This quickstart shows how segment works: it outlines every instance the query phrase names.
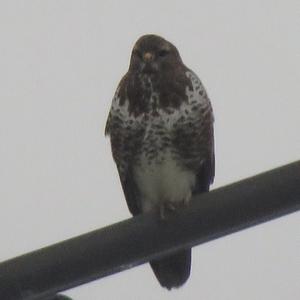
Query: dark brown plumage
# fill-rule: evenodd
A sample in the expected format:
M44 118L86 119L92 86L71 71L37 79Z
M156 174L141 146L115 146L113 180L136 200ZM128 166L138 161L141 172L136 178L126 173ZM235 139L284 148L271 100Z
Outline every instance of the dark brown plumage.
M137 41L132 52L129 69L120 82L114 97L105 130L106 134L110 135L113 157L116 162L125 196L130 212L134 215L149 211L157 211L164 219L167 212L181 208L188 204L192 195L208 191L214 177L214 158L213 115L211 105L206 92L199 78L189 69L184 65L176 47L161 37L154 35L144 35ZM191 261L191 249L186 249L162 259L150 262L152 268L161 285L169 289L180 286L189 278Z

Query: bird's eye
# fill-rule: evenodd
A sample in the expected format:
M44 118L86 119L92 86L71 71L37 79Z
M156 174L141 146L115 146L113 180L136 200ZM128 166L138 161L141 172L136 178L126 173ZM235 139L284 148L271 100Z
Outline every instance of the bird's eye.
M170 52L168 50L162 49L164 50L160 50L158 54L159 54L160 57L164 57Z

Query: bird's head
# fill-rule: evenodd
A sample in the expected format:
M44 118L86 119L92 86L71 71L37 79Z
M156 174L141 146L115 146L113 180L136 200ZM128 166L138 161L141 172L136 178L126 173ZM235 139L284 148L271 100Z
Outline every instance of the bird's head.
M132 51L130 65L129 70L135 72L143 74L154 75L166 71L172 72L177 65L182 63L179 53L176 47L168 41L157 35L150 34L140 37L136 42Z

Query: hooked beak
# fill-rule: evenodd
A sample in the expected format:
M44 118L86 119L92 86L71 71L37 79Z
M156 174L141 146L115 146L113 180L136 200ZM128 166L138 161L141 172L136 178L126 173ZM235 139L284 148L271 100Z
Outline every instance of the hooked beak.
M152 53L148 52L146 52L145 54L144 52L143 59L145 62L149 62L153 61L154 57L154 55Z
M143 60L144 64L142 68L142 72L148 74L152 74L157 72L158 68L156 61L155 63L155 58L153 53L149 52L145 52L143 55Z

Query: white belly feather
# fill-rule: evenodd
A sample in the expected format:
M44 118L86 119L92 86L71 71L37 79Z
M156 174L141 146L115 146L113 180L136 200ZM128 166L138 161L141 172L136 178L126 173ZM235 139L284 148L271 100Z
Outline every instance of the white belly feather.
M141 163L134 168L135 178L141 194L142 206L143 211L150 211L160 206L161 203L166 202L177 204L188 202L191 196L191 192L195 182L195 175L192 171L184 170L174 159L169 152L161 153L163 157L162 161L158 162L153 161L150 165L146 158L141 158Z

